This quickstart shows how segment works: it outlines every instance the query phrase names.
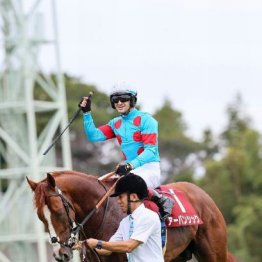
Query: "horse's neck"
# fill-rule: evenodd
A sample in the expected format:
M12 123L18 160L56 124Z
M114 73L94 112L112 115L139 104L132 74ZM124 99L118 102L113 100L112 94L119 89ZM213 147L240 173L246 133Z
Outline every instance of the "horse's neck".
M70 184L68 187L68 191L70 195L71 200L76 212L76 216L80 219L83 219L88 213L89 212L93 209L94 209L96 205L108 189L108 185L104 185L98 182L98 180L93 177L88 176L84 177L80 176L76 176L75 179L70 180Z
M101 183L94 179L88 179L88 181L78 181L79 185L71 194L71 200L75 209L76 213L76 222L82 223L85 218L95 209L98 203L112 185L114 181L107 183ZM84 226L85 232L90 237L106 237L110 236L114 234L123 215L123 214L114 198L106 198L98 209L87 221Z

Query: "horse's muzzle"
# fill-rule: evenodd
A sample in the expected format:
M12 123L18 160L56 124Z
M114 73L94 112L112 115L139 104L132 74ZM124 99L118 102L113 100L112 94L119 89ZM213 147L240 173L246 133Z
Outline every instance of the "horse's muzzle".
M59 262L68 262L73 258L73 254L70 248L65 247L61 247L59 251L59 255L58 255L54 253L53 255L56 261Z

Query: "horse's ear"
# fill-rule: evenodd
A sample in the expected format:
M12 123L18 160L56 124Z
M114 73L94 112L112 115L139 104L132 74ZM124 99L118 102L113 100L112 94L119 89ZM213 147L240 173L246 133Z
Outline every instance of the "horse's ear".
M47 173L47 181L50 186L54 188L56 187L56 183L54 177L49 173Z
M28 183L32 190L32 191L36 191L35 190L37 186L39 184L31 180L27 177L26 178Z

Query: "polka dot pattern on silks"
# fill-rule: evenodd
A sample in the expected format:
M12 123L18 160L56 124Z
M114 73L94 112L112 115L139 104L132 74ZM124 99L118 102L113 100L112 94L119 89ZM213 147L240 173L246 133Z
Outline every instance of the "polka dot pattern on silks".
M138 116L134 118L133 123L135 126L140 126L141 122L141 116Z
M115 124L115 128L118 129L120 128L122 124L122 120L120 118Z

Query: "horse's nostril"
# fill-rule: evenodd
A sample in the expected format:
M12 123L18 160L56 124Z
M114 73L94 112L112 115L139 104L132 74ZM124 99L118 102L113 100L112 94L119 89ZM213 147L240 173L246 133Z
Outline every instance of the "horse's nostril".
M64 261L69 261L70 260L70 256L68 254L64 254L63 257L64 257Z
M55 256L54 256L56 261L59 262L63 262L63 260Z

